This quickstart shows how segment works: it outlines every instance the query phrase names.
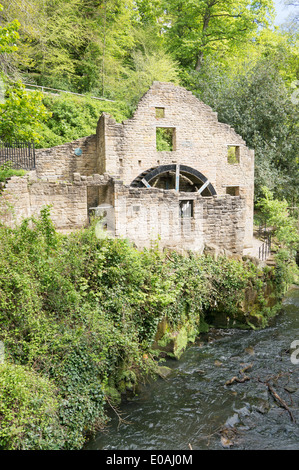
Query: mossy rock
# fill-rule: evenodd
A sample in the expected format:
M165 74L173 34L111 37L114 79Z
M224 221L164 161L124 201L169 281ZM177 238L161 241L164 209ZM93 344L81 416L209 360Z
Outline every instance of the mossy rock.
M187 346L189 341L187 329L184 326L183 329L182 327L176 336L175 335L174 344L174 348L173 353L176 358L179 359L185 350Z
M166 366L158 366L157 368L157 372L160 377L164 379L165 379L171 375L173 371L172 369Z
M172 332L167 332L157 343L158 349L162 352L164 352L171 357L179 359L185 350L189 342L193 342L196 338L197 334L193 329L188 330L187 326L182 326L179 330Z
M121 402L121 392L114 386L112 385L108 385L110 386L105 387L104 393L109 399L113 406L114 405L119 405Z

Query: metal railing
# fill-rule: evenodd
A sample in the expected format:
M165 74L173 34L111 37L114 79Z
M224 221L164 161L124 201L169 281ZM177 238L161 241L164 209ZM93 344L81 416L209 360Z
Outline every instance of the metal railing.
M17 142L19 141L11 142L0 142L0 166L5 164L9 164L12 168L28 170L29 171L35 169L36 164L35 159L35 152L34 143L28 142Z
M86 97L89 95L77 93L59 89L44 86L26 83L24 83L25 86L30 88L26 88L27 91L33 91L29 89L32 88L39 89L43 93L49 93L49 91L45 91L49 89L51 94L54 90L54 92L59 92L56 94L65 93L78 96ZM111 100L107 98L101 97L90 96L91 99L99 100L103 101L116 102L113 100Z
M267 223L265 222L261 222L259 225L258 234L258 238L261 238L266 239L267 235Z
M271 253L271 237L269 234L268 237L265 241L259 248L259 259L262 260L266 260Z
M266 221L264 221L259 224L258 232L257 234L259 239L263 240L263 244L259 247L259 259L262 260L266 260L271 254L271 241L272 227L267 226L267 225Z

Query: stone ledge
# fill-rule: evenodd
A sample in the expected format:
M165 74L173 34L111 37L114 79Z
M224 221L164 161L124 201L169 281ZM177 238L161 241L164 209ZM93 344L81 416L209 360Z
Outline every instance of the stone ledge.
M112 182L113 178L107 174L101 175L96 173L92 175L86 176L87 175L82 175L79 173L73 173L73 182L70 184L76 184L85 183L85 185L92 186L99 186L106 185Z

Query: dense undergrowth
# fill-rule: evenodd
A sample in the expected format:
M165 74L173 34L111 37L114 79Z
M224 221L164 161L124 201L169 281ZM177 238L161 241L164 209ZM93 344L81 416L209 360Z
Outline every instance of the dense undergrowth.
M58 96L43 95L43 104L52 117L45 122L41 123L41 134L39 139L35 144L37 148L46 148L66 143L84 137L95 134L98 121L102 113L106 112L112 116L117 122L121 122L131 117L134 109L124 102L118 101L99 101L87 96L78 97L73 95L62 94Z
M0 365L0 449L80 449L87 435L105 425L105 404L113 402L113 393L122 382L131 386L156 374L158 352L152 349L158 325L165 316L173 331L188 322L199 332L206 324L206 312L218 306L232 319L238 317L246 289L254 289L258 296L261 310L257 313L266 321L271 312L264 299L265 276L272 280L277 292L283 292L285 275L281 272L288 267L281 261L277 277L274 270L265 274L251 262L190 254L180 255L174 252L161 252L156 244L149 250L139 251L126 240L96 236L95 226L67 235L57 234L51 221L49 208L45 208L38 219L28 219L14 230L0 225L0 337L5 349L5 362Z

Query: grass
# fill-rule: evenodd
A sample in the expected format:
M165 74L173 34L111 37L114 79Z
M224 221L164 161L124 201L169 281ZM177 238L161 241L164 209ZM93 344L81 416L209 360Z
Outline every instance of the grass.
M4 182L8 179L13 176L23 176L27 173L26 172L25 170L17 169L12 168L12 164L9 162L2 165L0 165L0 182Z

